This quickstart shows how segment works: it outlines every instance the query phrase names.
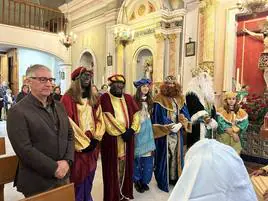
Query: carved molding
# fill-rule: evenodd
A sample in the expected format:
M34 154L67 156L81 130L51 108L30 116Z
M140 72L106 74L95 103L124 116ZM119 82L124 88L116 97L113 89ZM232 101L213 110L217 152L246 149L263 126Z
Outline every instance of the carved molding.
M155 33L155 37L157 41L158 42L159 42L163 41L167 39L167 35L166 35L162 33L157 33L156 35Z
M199 62L199 67L202 71L207 72L213 77L214 77L214 61L204 61L200 63Z
M177 34L170 34L169 33L168 38L170 41L171 42L175 42L177 38Z

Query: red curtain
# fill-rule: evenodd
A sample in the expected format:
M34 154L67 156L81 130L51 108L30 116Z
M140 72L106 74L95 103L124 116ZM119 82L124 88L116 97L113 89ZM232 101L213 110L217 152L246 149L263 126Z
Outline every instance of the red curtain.
M266 85L263 77L263 73L258 67L258 61L261 54L264 48L263 41L257 39L250 36L246 34L240 34L238 33L244 29L242 28L247 28L248 30L256 32L261 30L263 23L265 19L264 14L261 15L254 18L252 17L241 17L237 19L238 24L237 31L238 31L237 38L237 45L236 68L239 68L240 73L239 79L239 83L245 85L249 85L249 94L255 94L262 95L264 91Z

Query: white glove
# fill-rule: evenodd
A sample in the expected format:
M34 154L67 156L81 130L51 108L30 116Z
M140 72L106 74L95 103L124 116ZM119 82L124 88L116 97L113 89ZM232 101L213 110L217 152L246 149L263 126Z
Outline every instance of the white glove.
M180 123L176 124L174 124L171 129L172 132L177 133L180 129L182 126L182 124Z
M216 130L218 126L218 123L212 118L210 122L207 124L207 128L210 129Z

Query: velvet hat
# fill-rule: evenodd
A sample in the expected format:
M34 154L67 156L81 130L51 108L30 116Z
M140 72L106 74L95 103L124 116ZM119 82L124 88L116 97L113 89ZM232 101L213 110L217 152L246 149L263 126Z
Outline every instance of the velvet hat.
M110 86L112 83L117 82L121 82L125 84L126 81L124 76L121 74L115 74L111 76L108 78L108 85Z
M81 74L85 72L89 72L92 78L93 74L93 70L87 68L82 66L81 66L77 68L71 73L71 78L73 81L80 77Z
M141 85L145 85L148 84L149 85L153 82L149 79L143 78L141 79L133 82L133 83L136 88L143 86Z

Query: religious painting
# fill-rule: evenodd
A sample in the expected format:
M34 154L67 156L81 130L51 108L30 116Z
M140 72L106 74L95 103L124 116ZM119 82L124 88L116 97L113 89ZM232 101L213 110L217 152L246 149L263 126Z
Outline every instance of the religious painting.
M113 60L111 55L110 55L108 56L107 57L107 66L112 66L113 65L113 61L111 60Z
M187 57L196 55L195 54L195 42L189 41L191 42L186 43L185 48L185 56Z

